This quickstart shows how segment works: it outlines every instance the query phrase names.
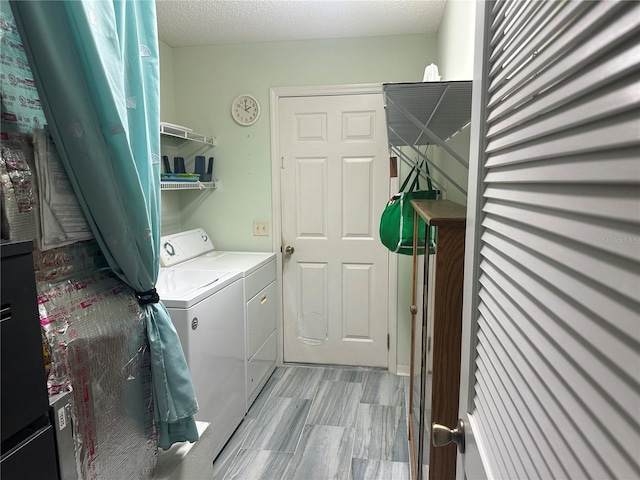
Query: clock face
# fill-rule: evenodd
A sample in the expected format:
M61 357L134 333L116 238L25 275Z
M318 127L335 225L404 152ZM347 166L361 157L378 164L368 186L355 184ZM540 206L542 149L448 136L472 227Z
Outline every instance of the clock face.
M232 102L231 112L234 119L241 125L250 125L256 122L260 113L260 108L259 104L255 98L249 95L240 95Z

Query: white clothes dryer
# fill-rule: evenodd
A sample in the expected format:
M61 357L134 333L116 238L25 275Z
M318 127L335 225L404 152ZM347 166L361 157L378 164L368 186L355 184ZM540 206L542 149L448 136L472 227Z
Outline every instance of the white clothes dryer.
M269 252L246 252L216 251L210 238L204 230L200 228L162 237L161 242L161 261L163 265L175 265L175 269L196 270L238 270L242 271L245 336L245 365L246 407L247 411L275 369L277 354L276 319L278 289L276 281L276 254Z
M244 417L245 382L244 315L242 273L238 270L192 270L171 267L160 269L156 290L167 309L180 339L190 372L199 408L194 417L196 421L210 423L211 432L215 432L211 457L215 459Z

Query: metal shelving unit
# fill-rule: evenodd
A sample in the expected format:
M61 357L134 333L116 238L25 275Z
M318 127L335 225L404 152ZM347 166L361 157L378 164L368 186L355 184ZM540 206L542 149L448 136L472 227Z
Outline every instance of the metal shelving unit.
M196 190L215 189L217 185L215 180L210 182L184 182L162 181L160 182L161 190Z
M194 132L189 128L164 122L161 122L160 127L160 131L161 135L172 137L195 142L203 143L214 147L217 143L217 137L210 137Z
M420 146L435 145L440 147L463 166L468 169L468 162L460 156L444 142L470 123L471 113L472 81L454 81L447 82L389 83L383 84L383 94L385 103L389 144L391 152L411 167L424 160L430 169L437 171L457 189L466 196L466 188L462 187L428 157L425 151L419 150ZM407 147L417 155L418 163L400 148ZM439 188L443 188L425 172L421 172L421 177L430 178Z
M195 132L190 128L165 122L160 122L160 131L161 135L179 139L190 142L202 143L208 146L215 146L218 138L205 136ZM217 186L217 182L215 179L209 182L191 181L160 181L161 191L174 190L200 190L215 189Z

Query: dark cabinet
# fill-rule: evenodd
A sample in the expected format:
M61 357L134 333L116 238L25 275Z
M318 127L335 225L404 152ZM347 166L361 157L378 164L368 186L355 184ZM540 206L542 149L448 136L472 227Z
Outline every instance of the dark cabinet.
M49 403L46 385L46 376L38 311L31 242L1 244L1 307L0 330L1 389L0 396L2 446L1 450L0 475L3 480L33 478L59 479L56 457L54 436L49 417Z
M462 312L465 221L466 212L463 206L444 200L413 200L412 204L415 210L416 220L413 225L420 225L416 217L421 216L428 227L436 227L435 250L432 255L424 255L423 276L418 280L418 258L414 251L414 292L418 289L422 290L422 304L420 309L415 303L412 307L412 356L410 390L410 421L409 430L413 479L450 480L455 479L456 453L455 443L435 449L431 440L431 424L436 423L444 425L455 425L458 417Z

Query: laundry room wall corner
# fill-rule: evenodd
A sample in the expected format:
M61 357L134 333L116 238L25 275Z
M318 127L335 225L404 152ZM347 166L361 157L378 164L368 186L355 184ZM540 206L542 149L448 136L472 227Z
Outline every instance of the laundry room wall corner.
M270 236L253 236L253 220L267 220L273 223L271 177L269 88L306 85L336 85L396 81L416 81L422 78L425 59L436 59L435 35L401 35L401 36L299 41L173 48L176 123L188 125L196 131L216 135L219 144L213 149L215 159L214 174L219 180L219 187L209 195L201 196L181 193L183 229L201 227L210 232L216 248L259 251L271 251L274 228L270 228ZM261 105L261 117L251 126L240 126L231 118L230 104L239 94L252 94ZM425 53L425 44L434 45Z

